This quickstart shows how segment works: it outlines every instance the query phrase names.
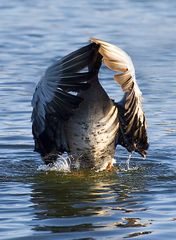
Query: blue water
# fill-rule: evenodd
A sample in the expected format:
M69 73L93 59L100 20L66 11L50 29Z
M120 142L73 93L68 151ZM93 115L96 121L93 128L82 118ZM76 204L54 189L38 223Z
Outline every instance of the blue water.
M90 239L136 239L157 240L176 239L176 113L175 109L176 89L176 38L176 1L151 1L127 0L111 1L105 0L97 1L67 1L52 0L48 1L10 0L0 2L0 149L0 239ZM36 84L46 68L50 64L56 59L86 44L90 37L97 37L113 43L121 47L129 53L133 60L136 70L137 79L144 96L143 104L147 118L150 143L150 147L147 159L143 161L136 153L132 159L131 166L134 170L109 173L81 173L77 175L69 174L62 175L56 172L43 172L36 170L43 164L38 154L33 152L33 143L30 118L32 109L30 103ZM103 85L113 99L119 100L121 95L120 89L113 81L111 72L103 68L100 75ZM128 156L127 152L119 147L116 152L117 163L122 169Z

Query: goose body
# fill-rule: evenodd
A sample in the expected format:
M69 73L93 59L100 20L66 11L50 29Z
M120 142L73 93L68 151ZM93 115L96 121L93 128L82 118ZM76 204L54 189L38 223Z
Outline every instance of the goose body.
M80 94L84 99L75 115L66 123L66 130L68 142L71 151L76 157L81 158L80 165L81 168L90 168L103 169L111 165L112 160L114 156L115 147L115 137L117 132L118 126L118 112L112 101L108 96L100 84L98 80L95 80L89 90Z
M121 49L109 43L96 39L92 39L90 44L70 54L53 64L46 70L45 74L38 84L35 91L32 102L33 109L32 118L33 123L32 127L35 143L35 150L39 152L46 164L54 162L57 158L57 156L66 152L73 157L73 161L79 162L79 168L84 169L90 169L103 170L112 167L112 160L114 156L116 145L120 144L130 152L136 151L145 157L148 146L145 117L142 109L141 100L141 93L135 79L135 71L130 57ZM123 99L117 103L110 99L108 95L101 85L98 78L98 72L102 62L108 67L117 73L114 78L120 85L124 93Z

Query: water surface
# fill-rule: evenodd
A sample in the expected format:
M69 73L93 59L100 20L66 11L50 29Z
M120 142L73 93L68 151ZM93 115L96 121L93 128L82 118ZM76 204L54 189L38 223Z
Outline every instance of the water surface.
M176 127L175 101L176 97L176 50L176 27L175 1L141 1L133 0L110 1L106 0L102 1L58 1L54 0L46 1L13 0L0 2L0 116L0 239L115 239L175 239L176 231L176 145L175 141ZM124 171L109 173L82 173L75 175L64 175L54 172L47 173L36 170L42 163L38 154L33 152L33 143L30 118L32 108L30 103L35 86L47 66L56 59L87 43L88 39L92 36L106 40L118 45L127 51L131 56L135 65L138 82L144 97L144 107L148 123L150 147L147 159L143 160L136 154L132 157L131 167L137 167L130 171ZM121 94L120 90L113 81L111 72L103 68L100 75L103 84L112 98L119 101ZM117 163L123 168L128 155L126 151L119 147L116 152Z

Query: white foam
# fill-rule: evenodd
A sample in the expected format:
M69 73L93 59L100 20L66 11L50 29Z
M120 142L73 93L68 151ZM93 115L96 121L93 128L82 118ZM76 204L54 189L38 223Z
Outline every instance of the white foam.
M59 155L56 162L45 165L45 164L40 165L37 170L42 171L49 171L66 172L71 172L71 164L72 166L71 158L67 156L63 156Z
M80 168L80 160L81 156L77 157L72 156L74 155L69 155L65 154L63 155L59 155L57 159L54 163L44 164L40 165L37 169L39 171L50 172L48 171L65 172L67 173L72 171L73 170L79 170ZM107 166L106 165L104 166L103 164L102 168L94 170L97 172L100 172L106 169ZM112 158L112 165L116 165L117 163L115 158Z

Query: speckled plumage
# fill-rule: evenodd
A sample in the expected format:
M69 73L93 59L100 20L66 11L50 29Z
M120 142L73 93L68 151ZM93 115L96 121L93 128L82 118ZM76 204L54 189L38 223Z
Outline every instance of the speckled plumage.
M118 110L111 99L108 96L100 84L98 80L95 80L90 89L86 91L82 91L80 94L85 100L80 104L79 108L75 113L73 117L66 123L66 131L67 135L68 143L70 147L70 152L77 156L81 156L80 160L80 164L81 168L93 168L97 169L106 168L107 165L112 163L112 160L114 156L115 146L115 142L118 129L119 125L118 120ZM91 101L88 100L91 99Z
M33 125L33 132L35 143L35 150L39 152L47 164L57 159L57 155L65 152L74 157L74 159L79 161L79 167L84 169L86 168L98 170L103 170L111 167L116 145L120 144L130 152L137 151L144 157L148 147L145 116L142 110L141 97L141 92L135 80L135 72L133 64L130 57L121 49L113 45L98 39L91 39L92 43L64 57L48 68L39 83L34 94L32 103L33 109L32 117ZM109 68L116 72L114 78L121 87L124 92L124 97L120 102L116 103L112 101L100 84L98 74L102 61Z

